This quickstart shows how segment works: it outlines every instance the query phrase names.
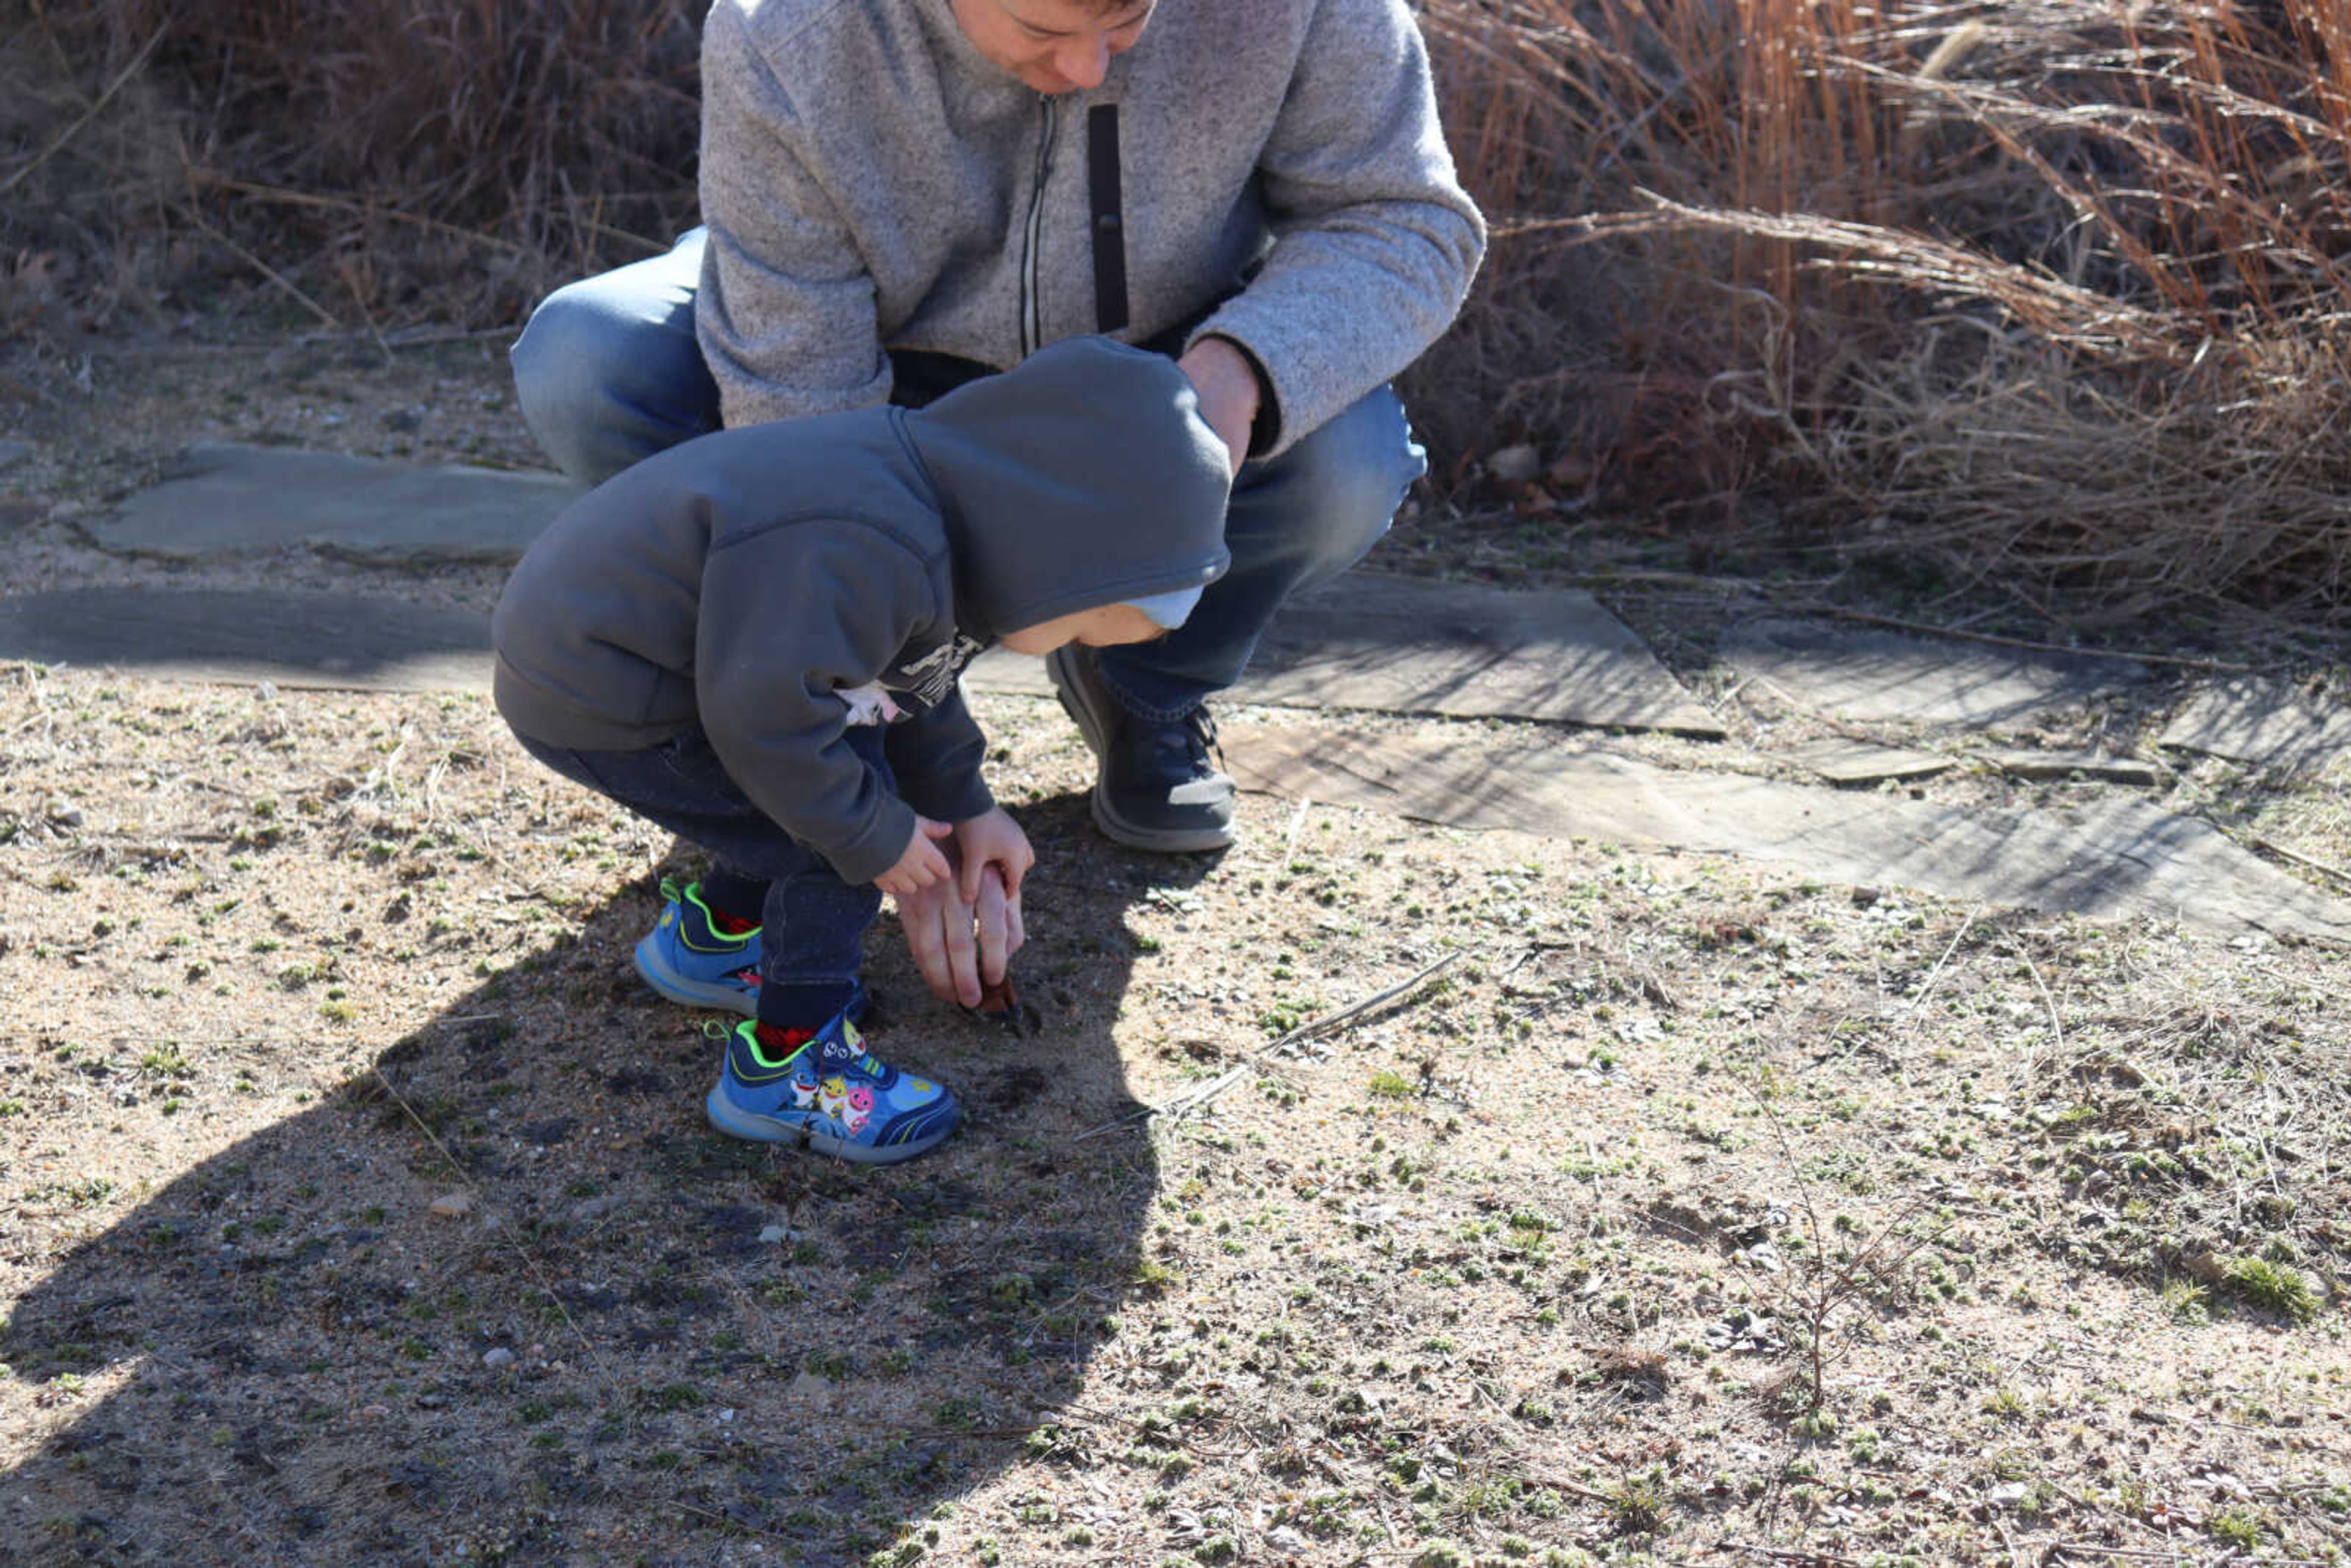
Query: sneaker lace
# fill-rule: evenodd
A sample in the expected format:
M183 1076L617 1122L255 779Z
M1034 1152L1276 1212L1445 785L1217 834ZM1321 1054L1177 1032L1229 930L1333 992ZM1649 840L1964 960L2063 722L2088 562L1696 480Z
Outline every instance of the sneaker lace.
M1206 765L1212 756L1219 770L1226 767L1215 720L1204 704L1161 731L1161 745L1171 748L1181 747L1186 765L1196 768Z

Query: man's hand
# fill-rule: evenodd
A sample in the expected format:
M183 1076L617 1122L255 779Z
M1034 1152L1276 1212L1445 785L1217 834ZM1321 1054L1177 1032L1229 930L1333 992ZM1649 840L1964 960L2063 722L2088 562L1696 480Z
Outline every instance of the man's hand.
M1211 336L1204 338L1176 361L1194 385L1202 416L1228 447L1232 475L1237 476L1248 455L1262 392L1255 371L1242 350L1227 339Z
M966 901L954 877L897 897L897 908L910 955L928 988L943 1001L966 1007L977 1007L987 988L1001 982L1009 958L1025 942L1017 897L1006 892L998 866L988 868L979 879L977 899Z
M920 889L953 879L954 870L933 841L948 838L955 831L947 824L918 816L908 843L896 863L873 880L876 887L900 899Z

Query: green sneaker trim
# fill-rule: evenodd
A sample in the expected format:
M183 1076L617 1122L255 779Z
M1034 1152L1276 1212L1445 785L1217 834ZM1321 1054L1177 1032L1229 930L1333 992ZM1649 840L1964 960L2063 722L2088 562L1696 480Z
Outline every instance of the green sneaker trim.
M760 936L765 927L758 925L739 933L726 935L716 932L714 912L701 895L699 879L682 887L666 876L661 882L660 890L664 899L673 902L690 903L703 912L705 928L715 936L720 936L727 946L720 948L700 947L687 941L683 928L679 933L679 941L694 952L723 952L741 946Z
M747 1019L737 1026L735 1032L740 1036L749 1054L759 1068L771 1073L779 1071L794 1061L808 1054L810 1045L815 1043L814 1039L805 1041L781 1058L771 1057L763 1050L757 1032L757 1019Z

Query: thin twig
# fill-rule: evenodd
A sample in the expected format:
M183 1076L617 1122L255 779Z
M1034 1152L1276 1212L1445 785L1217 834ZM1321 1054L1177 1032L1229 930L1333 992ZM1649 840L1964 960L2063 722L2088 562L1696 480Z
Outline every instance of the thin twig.
M326 327L340 331L344 325L339 319L262 259L212 225L193 204L174 203L171 205L184 216L197 228L259 272L271 283L285 292L309 311Z
M2013 949L2025 965L2040 993L2049 1015L2053 1032L2053 1051L2063 1051L2064 1037L2061 1017L2053 995L2038 967L2022 944L2019 942Z
M368 203L236 179L203 167L191 165L187 172L192 183L213 186L279 204L332 209L403 224L496 248L525 258L532 254L528 246L487 234L375 203Z
M2183 668L2220 674L2259 674L2263 666L2189 656L2083 648L2060 643L1949 628L1829 604L1811 603L1786 607L1807 613L1824 613L1849 621L1940 637L1949 637L2005 647Z
M1837 1568L1859 1568L1859 1559L1808 1549L1778 1548L1736 1542L1720 1542L1720 1549L1743 1552L1778 1562L1802 1565L1828 1564Z
M0 196L5 196L82 131L143 67L168 30L169 23L159 26L131 62L105 87L89 107L28 162L0 182Z
M579 1324L556 1290L554 1281L543 1270L537 1257L503 1227L500 1232L586 1353L597 1364L599 1372L610 1376L595 1343ZM471 1186L477 1181L383 1073L381 1065L371 1064L370 1073L405 1117L427 1141L459 1178Z
M2351 872L2328 862L2318 860L2259 835L2250 835L2247 841L2253 848L2276 856L2305 869L2319 873L2346 884L2351 884Z
M1923 1009L1955 951L1984 912L1984 906L1980 904L1967 916L1922 985L1917 995L1911 1002L1907 1010L1914 1018Z
M1299 800L1287 831L1283 852L1279 864L1286 869L1293 861L1299 837L1313 804L1311 796L1305 796Z
M1467 948L1450 951L1403 981L1371 997L1310 1021L1284 1034L1207 1085L1164 1106L1143 1106L1139 1110L1077 1135L1071 1142L1082 1142L1156 1115L1178 1118L1208 1103L1254 1071L1261 1070L1268 1059L1284 1049L1336 1028L1412 991L1426 980L1466 955Z
M2062 1542L2050 1543L2044 1550L2044 1562L2062 1556L2084 1556L2102 1558L2177 1563L2193 1561L2193 1552L2184 1550L2125 1549ZM2323 1568L2322 1560L2262 1558L2263 1568Z

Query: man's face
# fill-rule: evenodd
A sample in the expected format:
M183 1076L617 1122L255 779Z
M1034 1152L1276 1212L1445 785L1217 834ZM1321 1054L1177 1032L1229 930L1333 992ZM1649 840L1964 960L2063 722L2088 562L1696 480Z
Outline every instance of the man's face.
M1103 80L1111 57L1124 51L1140 39L1155 0L1126 0L1109 7L1085 0L950 0L954 16L970 42L986 58L1041 94L1057 95L1093 89Z

